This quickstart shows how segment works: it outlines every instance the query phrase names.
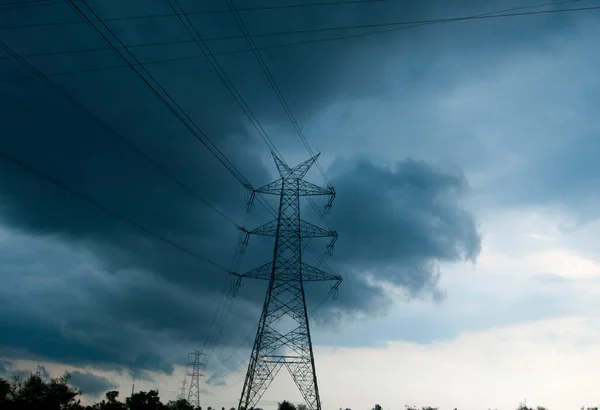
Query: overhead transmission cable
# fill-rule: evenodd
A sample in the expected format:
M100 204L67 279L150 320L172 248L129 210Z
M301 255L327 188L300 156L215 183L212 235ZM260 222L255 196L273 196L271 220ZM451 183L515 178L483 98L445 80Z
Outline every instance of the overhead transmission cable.
M216 206L206 199L159 163L153 159L141 149L88 109L71 95L51 80L43 73L36 68L4 43L2 43L2 48L15 59L65 99L83 113L101 128L108 132L108 134L143 158L147 162L165 176L194 197L233 226L239 229L243 229L243 226L238 223Z
M144 72L146 76L142 75L131 63L114 45L90 20L87 15L76 4L76 0L68 0L71 6L88 24L98 36L110 46L113 50L148 88L152 91L193 135L199 141L203 144L240 183L248 189L251 189L251 184L229 160L225 156L204 132L160 84L154 77L124 45L118 37L106 24L102 23L104 27L127 52L130 56ZM89 6L85 0L77 0L85 5L96 18L101 21L93 9ZM154 84L159 90L158 90L151 84L150 79Z
M133 65L119 50L91 21L85 12L84 12L75 4L75 0L68 0L72 8L87 22L89 27L115 52L136 75L160 100L193 135L199 141L200 141L243 186L250 191L254 191L253 187L250 183L236 167L227 158L185 111L160 84L156 79L131 52L108 26L102 22L102 21L92 8L87 4L86 0L77 0L85 5L95 17L137 64ZM271 212L276 212L272 206L267 205ZM135 67L140 67L146 76L145 76Z
M269 83L274 92L285 111L296 132L300 138L311 157L315 155L309 143L278 85L260 52L257 49L256 45L249 32L235 5L231 0L227 0L228 6L234 16L237 24L244 36ZM308 197L309 202L320 218L320 222L324 222L330 230L333 230L325 216L316 205L312 198ZM317 159L316 165L324 180L328 187L332 186L320 164ZM318 257L318 263L317 268L324 261L325 253L320 257ZM302 246L307 247L308 243L305 242Z
M246 7L237 9L242 12L249 12L275 10L293 9L330 6L339 6L359 4L378 3L387 2L391 0L346 0L342 1L324 1L308 3L284 4ZM0 3L0 11L11 10L28 7L45 6L65 3L69 0L35 0L20 2ZM106 21L120 21L174 17L178 14L168 13L154 14L140 16L120 17L108 18L102 20ZM66 22L44 23L22 26L19 28L32 27L39 27L43 25L75 25L84 24L80 21L64 21ZM206 10L189 12L188 15L200 15L221 14L230 13L230 10L224 9L219 10ZM99 20L91 20L95 23ZM5 5L10 7L3 8Z
M269 68L261 54L257 49L256 44L248 30L235 5L231 0L226 0L229 7L235 19L238 26L242 32L245 39L249 45L254 55L269 83L286 113L295 130L311 157L315 156L313 151L296 119L279 86L273 76ZM331 185L324 171L317 160L315 163L324 180L329 187Z
M281 157L282 155L264 129L231 80L212 52L186 15L184 11L176 0L172 1L168 0L168 4L179 17L180 21L199 49L204 57L209 61L209 63L240 107L260 136L270 149ZM276 218L277 214L275 210L259 193L256 197L259 202ZM255 192L254 187L250 191Z
M325 27L321 28L292 30L276 32L251 34L253 38L276 37L290 35L306 34L346 30L350 30L396 26L403 26L417 24L446 23L474 20L502 18L511 17L549 14L582 11L600 10L600 6L583 7L566 9L534 11L514 13L490 14L487 13L470 16L450 18L407 21L380 23L361 24L333 27ZM219 37L206 38L205 41L217 41L238 39L242 39L243 36L236 35Z
M148 79L137 70L130 62L114 45L90 20L87 15L75 4L73 0L68 0L71 6L88 24L99 37L109 45L114 51L159 98L169 109L204 146L206 146L246 189L254 190L251 184L211 141L182 108L170 95L151 74L124 45L115 33L105 24L88 4L85 0L80 0L86 7L113 37L127 52L132 59L138 63L140 67L144 72L163 93L159 92ZM231 310L232 302L235 295L228 292L224 298L224 304L217 312L217 336L221 332L228 315ZM214 345L214 341L209 342ZM173 105L169 104L170 101Z
M212 266L217 269L227 273L231 273L227 269L207 258L161 235L105 206L93 199L89 196L71 188L67 185L24 162L4 151L0 151L0 156L13 164L58 187L85 202L94 206L109 215L126 223L142 232L148 236L160 241L164 242L173 247L203 262Z
M290 30L286 31L252 34L252 38L257 38L325 32L344 30L350 30L394 26L400 26L427 23L445 23L475 20L537 15L598 10L600 6L593 6L573 8L509 13L507 11L562 4L583 1L581 0L567 0L565 1L553 2L530 6L521 6L493 13L488 13L458 17L405 21L401 21L382 23L358 24L333 27L328 27L309 29ZM29 28L36 28L48 26L60 26L78 24L83 24L79 21L68 21L62 22L34 23L30 24L6 26L0 26L0 30L9 30ZM102 20L89 20L93 22L123 20L133 20L162 17L176 17L176 13L175 14L160 15L120 17ZM245 38L240 35L229 35L231 36L208 37L203 40L208 41L218 41L240 39ZM75 0L64 0L71 2Z
M83 112L97 124L118 140L146 159L152 165L175 182L178 185L190 193L197 199L237 228L246 231L242 227L222 211L201 196L152 159L140 149L117 132L105 122L88 110L79 102L50 80L42 73L34 67L3 43L0 43L3 49L12 55L58 93L77 108ZM219 320L224 305L226 310L230 310L230 300L231 296L226 287L223 293L225 300L222 300L214 320ZM237 272L241 258L234 265L232 270L228 270L220 266L217 267L226 272ZM134 225L139 229L152 236L159 239L166 240L142 227ZM13 158L9 158L7 153L2 153L1 155L10 160L17 165L22 166L21 162ZM171 243L173 245L189 254L191 252L187 249L183 249L180 245ZM223 327L217 321L216 328ZM208 262L214 266L218 266L209 260ZM31 166L25 169L31 170ZM64 189L63 185L59 186ZM130 220L126 222L132 223ZM199 257L197 254L193 256ZM203 261L207 261L205 257Z
M396 26L400 24L407 24L401 27L395 27L383 30L377 30L364 33L359 33L308 40L303 40L258 47L258 50L268 50L298 46L331 42L353 39L383 34L393 33L432 24L450 23L456 21L465 21L466 17L455 19L441 19L427 20L423 22L416 22L390 23L390 25ZM33 57L72 54L111 50L111 46L48 52L23 54L22 57ZM512 17L516 15L498 14L513 10L546 6L583 0L569 0L559 2L545 3L529 6L524 6L490 12L469 17L469 19L482 18L485 14L494 17ZM128 65L113 65L104 67L63 71L46 74L50 76L58 76L103 71L124 68ZM128 49L190 43L194 40L176 40L168 41L126 45ZM143 62L144 65L149 65L198 59L202 56L195 55L152 60ZM251 49L240 49L212 53L213 56L228 55L251 52ZM36 76L19 76L0 79L0 82L13 81L34 78ZM579 8L545 11L539 13L569 12L587 10L591 8ZM12 58L7 56L0 59ZM135 67L140 64L132 63ZM596 7L592 10L600 9L600 7ZM208 42L212 39L203 39Z
M282 157L281 153L266 132L229 77L201 36L178 1L179 0L167 0L168 4L177 15L181 23L218 76L221 81L232 95L259 135L267 145L270 150ZM273 85L274 80L267 69L266 75L270 76L271 87L275 87L273 91L279 91L277 95L293 123L310 154L314 156L314 154L304 135L282 95L276 83ZM309 198L318 215L328 224L324 216L316 206L312 198ZM326 176L319 163L317 161L317 166L321 173L327 184L330 185L329 181Z
M155 162L141 150L129 141L119 134L112 128L98 117L88 110L71 96L46 77L38 70L7 47L2 46L5 50L13 55L23 64L32 71L36 73L39 77L62 96L79 109L118 140L145 158L150 163L199 200L211 209L237 228L246 231L242 227L222 211L208 201L201 197L200 195L170 173L159 164ZM221 303L214 320L218 320L223 309L230 310L230 300L231 296L226 287L223 294L226 298ZM241 258L234 265L232 270L224 270L227 272L237 272ZM217 329L223 326L217 321L216 327Z
M136 225L133 223L134 225L146 233L151 235L161 240L166 241L172 245L188 253L190 253L190 251L172 242L165 238L163 238L156 234L153 234L153 232L144 229L143 227ZM107 124L102 122L98 117L93 116L93 114L86 110L83 110L89 115L98 123L104 128L108 130L112 130L111 134L113 134L113 136L118 136L114 130L110 129ZM80 108L83 108L77 101L71 98L69 98L68 94L64 93L64 91L55 87L53 87L56 91L60 92L64 96L73 103ZM196 254L195 256L212 265L219 268L224 271L227 272L231 272L226 269ZM131 148L135 149L137 152L143 154L143 152L123 138L119 138L119 139ZM8 159L10 159L15 163L23 167L25 165L24 164L13 158L8 156L9 155L4 153L1 155ZM226 312L226 316L231 309L231 303L226 302L226 307L225 307L227 314ZM165 170L156 163L152 163L155 165L158 165L159 169L160 169L166 172L166 170ZM15 56L19 61L19 57L16 53L12 53L14 58ZM65 189L69 189L63 185L62 185L57 185ZM50 82L50 81L46 78L51 86L56 84ZM222 216L227 217L222 212L218 212ZM100 208L106 211L110 211L106 208L102 208L103 207ZM144 155L146 159L150 160L149 156L148 158L144 153ZM239 225L233 222L234 226L238 226L239 228ZM24 60L21 59L21 62L23 62L27 64ZM222 323L220 327L222 331L222 328L223 324ZM126 221L131 224L132 222L133 221ZM218 211L215 207L213 210ZM243 182L243 178L241 178L242 180L242 184L244 184ZM179 183L180 187L183 184ZM30 166L29 168L25 168L31 170ZM35 69L32 65L31 68ZM52 179L48 179L51 181L52 183ZM120 219L124 219L121 216ZM39 176L41 175L37 174L35 174ZM127 62L126 58L125 61ZM53 183L56 182L55 180ZM96 205L98 205L97 202ZM231 219L230 222L232 222ZM89 203L89 198L88 201Z
M251 184L231 162L226 157L185 111L160 84L144 66L122 42L116 34L105 24L91 7L87 4L86 0L76 0L83 3L86 7L121 46L160 90L162 94L136 68L92 22L87 15L75 4L75 0L68 0L72 8L87 22L89 27L106 43L110 46L113 51L117 54L136 75L167 107L182 123L226 168L246 189L253 192L254 188ZM259 195L257 198L269 211L276 215L276 211Z
M218 76L221 81L247 117L259 135L265 142L269 146L270 150L275 152L282 156L274 144L241 95L217 59L213 56L211 51L193 25L189 20L178 2L176 1L167 0L168 4L178 17L182 25L186 30L202 54L208 61L211 67ZM181 14L177 11L176 6L181 10Z
M0 156L13 164L58 187L85 202L94 206L109 215L130 225L152 238L163 242L205 263L210 265L219 270L227 273L231 273L230 271L217 263L157 233L125 216L124 216L100 203L93 199L89 196L74 189L28 164L24 162L4 151L0 151Z
M268 82L286 113L296 132L302 141L310 156L315 155L309 143L278 85L264 59L258 50L243 20L239 14L234 3L230 0L226 0L227 4L233 15L239 28L243 34ZM330 230L333 230L325 216L316 205L312 198L308 197L309 202L320 218L320 222L324 222ZM328 187L331 187L331 184L320 164L317 159L316 165L324 180ZM318 263L317 268L324 261L325 253L320 257L318 257ZM307 247L308 243L305 242L302 246ZM172 0L176 2L179 0ZM193 26L193 23L189 22Z
M270 150L276 153L282 158L282 155L264 129L231 80L223 68L213 54L210 48L207 46L202 37L196 29L177 0L167 0L169 5L178 16L181 23L194 41L201 53L206 58L213 69L217 74L222 82L236 101L255 129L268 146ZM258 198L264 206L264 201L259 194Z
M110 40L96 27L82 10L75 4L73 0L68 0L71 7L81 16L103 41L109 45L119 56L136 74L167 106L170 110L196 137L200 141L216 156L219 160L248 190L255 191L247 179L228 160L194 122L152 75L145 68L129 50L124 45L115 33L105 24L88 4L85 0L80 0L101 23L105 28L139 65L146 74L152 79L154 83L165 95L164 96L154 88L150 82L135 68L125 56L123 56ZM225 305L224 319L220 321L217 335L221 332L232 305L232 297L227 296L227 301ZM276 213L272 206L257 194L257 198L265 208L275 216ZM177 110L170 105L167 98L180 110Z
M107 124L88 110L76 100L50 80L15 52L10 47L0 40L0 47L6 52L10 54L18 61L40 77L43 81L108 132L129 147L137 152L164 173L169 176L177 183L189 192L194 193L189 187L175 177L154 161L142 151L119 134ZM164 237L127 218L116 213L107 208L88 197L73 190L60 182L45 175L6 153L1 153L4 158L44 179L65 190L93 205L135 227L150 236L167 243L180 250L206 262L222 271L229 272L227 269ZM236 226L237 224L215 206L197 194L196 198L201 200L208 207L232 223Z
M233 15L239 28L243 34L245 39L253 53L260 67L268 81L271 87L285 111L297 134L311 157L315 155L303 131L295 117L280 88L272 74L262 55L258 49L236 7L232 0L226 0L227 4ZM316 205L311 197L307 197L309 202L320 218L320 220L328 226L330 230L333 230L325 216ZM327 186L331 188L331 184L318 160L315 163Z

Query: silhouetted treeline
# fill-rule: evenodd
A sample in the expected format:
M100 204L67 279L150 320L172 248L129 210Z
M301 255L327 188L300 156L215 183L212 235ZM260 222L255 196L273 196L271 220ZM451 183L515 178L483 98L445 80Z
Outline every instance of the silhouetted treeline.
M119 391L110 391L105 394L105 398L98 403L86 406L82 405L80 397L82 392L69 384L70 377L68 373L61 377L45 380L40 372L36 372L25 378L16 377L9 381L0 377L0 410L203 410L192 406L186 399L181 399L162 404L157 390L134 393L123 401L119 401ZM288 401L279 402L278 410L308 410L305 404L295 405ZM548 410L544 407L529 407L522 405L515 410ZM581 407L581 410L599 410L598 407ZM422 410L438 410L438 408L426 406L419 409ZM370 410L384 410L378 403ZM406 410L420 410L416 407L411 406L405 406ZM213 410L210 406L205 410ZM262 410L257 408L252 410ZM344 410L352 410L348 408Z
M108 391L104 399L97 404L82 406L80 397L82 392L69 384L70 375L66 374L62 377L45 380L38 371L23 379L16 376L10 381L0 378L0 410L7 410L197 410L185 400L169 401L166 405L161 402L158 391L140 392L134 393L123 402L119 400L119 391Z

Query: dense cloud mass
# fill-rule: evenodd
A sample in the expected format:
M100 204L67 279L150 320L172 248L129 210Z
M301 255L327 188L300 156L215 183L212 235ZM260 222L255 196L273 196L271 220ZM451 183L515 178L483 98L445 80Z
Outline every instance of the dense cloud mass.
M70 373L70 384L79 388L83 394L91 396L98 396L119 386L116 385L106 378L87 372L74 371Z
M379 167L365 160L360 160L334 164L332 171L339 175L335 180L339 194L338 209L332 218L334 225L339 227L340 241L340 250L336 259L348 269L369 272L379 281L385 281L406 290L413 296L426 292L432 292L435 299L442 295L436 287L437 275L436 262L455 262L465 260L475 261L480 251L480 239L473 216L462 207L461 201L469 189L461 172L445 172L425 163L408 159L388 168ZM350 295L356 298L360 295Z
M0 309L0 354L45 357L74 364L94 363L98 367L125 366L141 378L147 369L170 373L185 349L205 342L228 279L224 273L151 237L5 160L0 163L0 216L2 224L1 274L5 283L0 295L6 302ZM16 158L129 219L228 268L238 235L234 227L150 163L145 155L239 223L243 220L246 194L240 184L204 146L127 67L89 70L124 64L110 49L91 52L29 57L28 61L45 74L79 71L48 77L116 131L118 137L93 121L13 59L0 59L2 78L21 78L3 83L0 94L3 129L0 150ZM438 284L440 263L476 261L481 247L476 220L464 203L470 188L466 177L459 169L437 166L407 151L381 147L392 160L385 163L360 152L338 134L324 135L317 132L306 135L310 143L322 149L326 171L338 194L329 220L340 235L331 264L344 278L338 303L325 306L321 313L345 319L384 312L393 303L387 287L401 288L411 297L444 298ZM474 23L452 38L449 25L408 33L267 49L264 56L301 126L335 103L388 96L401 90L408 100L420 91L428 95L468 75L446 52L459 46L469 50L464 58L472 58L478 50L490 59L515 47L537 47L550 31L571 23L569 18L547 17L528 23L504 22L503 33L513 29L513 37L499 43L497 22ZM141 62L174 59L180 60L148 64L148 70L252 184L259 187L276 177L268 149L175 17L110 21L111 28L126 45L176 41L180 44L130 48ZM335 12L325 7L243 13L250 31L256 34L387 21L405 21L485 12L478 1L460 1L450 9L444 1L349 5ZM304 160L308 155L250 53L228 52L248 48L243 38L207 42L230 79L290 165ZM84 23L2 31L0 40L21 54L107 47ZM255 324L263 298L264 284L246 281L221 341L224 349L239 345ZM14 10L0 17L3 26L80 20L66 3ZM122 2L114 0L89 2L102 18L171 13L167 3L159 0ZM228 12L190 16L204 38L239 36L239 30ZM241 270L250 269L270 259L272 243L252 239ZM256 38L260 47L332 37L324 32ZM180 2L187 11L224 10L225 2ZM256 203L246 222L249 228L266 222L271 216ZM109 381L92 379L82 373L79 381L91 389ZM389 139L413 138L417 147L420 134L406 136L387 129ZM310 305L315 305L323 294L308 292ZM122 142L123 137L140 149L143 155ZM441 61L456 69L440 70ZM398 57L413 57L398 66ZM322 183L316 172L310 175L316 183Z

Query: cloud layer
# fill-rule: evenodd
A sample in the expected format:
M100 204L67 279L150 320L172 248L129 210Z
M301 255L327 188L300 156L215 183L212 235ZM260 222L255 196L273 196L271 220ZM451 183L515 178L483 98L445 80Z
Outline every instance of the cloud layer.
M92 362L124 365L130 368L170 372L180 350L205 341L226 280L224 274L148 237L4 161L0 165L0 217L5 228L2 254L6 283L21 291L6 295L9 307L0 325L5 354L17 348L34 355L78 363ZM342 317L360 317L385 311L391 304L388 287L399 287L412 297L444 297L438 285L440 262L475 261L481 247L475 219L463 202L470 192L464 173L410 158L403 150L393 154L392 166L385 166L357 152L327 148L324 157L332 166L327 170L338 192L330 222L341 235L332 264L345 278L339 303L332 309ZM1 149L130 219L227 267L237 240L235 229L167 178L140 155L93 122L37 79L8 82L0 92L0 108L4 114L6 132L0 137ZM119 69L50 77L152 159L236 220L242 221L245 195L239 184L129 70ZM389 75L392 50L414 51L409 40L382 36L372 41L359 39L330 46L286 48L264 54L300 122L309 124L319 111L339 101L389 96L387 85L398 80ZM170 64L152 64L151 72L243 174L257 187L275 177L266 150L227 91L203 59L193 59ZM307 157L295 134L249 53L223 56L219 61L291 164ZM432 16L445 11L441 1L424 6L401 2L391 8L349 6L340 14L321 8L298 11L286 25L272 14L247 15L252 32L332 26L382 20L392 13L405 19ZM66 49L100 47L102 43L85 24L19 30L20 35L1 38L21 54L55 50L57 43ZM143 20L110 23L126 45L187 38L186 33L174 18L159 21ZM264 288L258 283L246 283L226 331L225 345L237 345L257 318ZM31 58L32 64L47 73L121 63L109 50ZM78 19L65 4L13 13L4 25ZM199 16L193 18L205 37L236 33L237 27L229 15ZM197 53L194 43L179 46L136 48L140 60L175 57ZM271 244L252 240L243 267L249 269L269 259ZM139 5L90 2L105 17L139 14ZM29 73L12 60L1 60L6 76L23 76ZM268 214L255 205L247 226L256 226L266 221ZM216 52L245 45L243 40L211 43ZM164 2L144 2L147 13L167 13ZM412 69L432 68L430 61L416 59ZM463 2L454 12L477 11L470 2ZM341 138L328 137L317 145L329 147ZM430 41L432 34L415 34L420 42ZM472 38L472 48L483 47L483 41ZM315 304L321 295L314 293L309 302ZM221 8L220 1L205 7ZM181 2L190 11L193 3Z

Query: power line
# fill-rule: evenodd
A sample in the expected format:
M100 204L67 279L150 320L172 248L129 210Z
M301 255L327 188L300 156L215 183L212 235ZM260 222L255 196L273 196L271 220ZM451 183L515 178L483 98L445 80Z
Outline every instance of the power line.
M491 14L441 19L437 19L380 23L365 24L334 27L328 27L316 29L310 29L283 31L279 32L253 34L252 37L267 37L289 35L303 34L344 30L348 30L405 25L441 23L446 23L462 21L501 18L523 16L562 13L570 12L598 10L600 6L585 7L565 9L536 11L515 13ZM229 37L208 38L205 40L212 41L234 39L241 38L238 36L227 36Z
M19 6L27 7L32 6L42 6L48 4L64 2L66 0L26 0L28 1L22 0L24 1L16 1L4 2L0 3L0 7L11 6L17 6L15 8L19 8ZM12 7L6 9L14 9ZM0 9L1 10L7 10L5 9Z
M254 189L248 180L241 173L224 155L214 144L210 139L187 114L173 99L168 93L125 46L115 34L104 23L103 25L144 71L162 91L166 96L161 95L150 83L114 46L95 25L92 24L86 14L81 11L75 4L73 0L69 0L71 6L79 15L87 21L89 26L94 30L101 39L111 46L118 55L135 73L159 98L169 109L192 133L221 163L245 188L254 193ZM258 194L257 199L273 216L277 214L271 205ZM96 13L90 7L85 0L80 0L98 20L100 20ZM170 99L173 103L181 112L179 112L169 104L166 98Z
M517 7L479 14L467 17L472 19L490 15L506 16L506 14L499 14L513 11L555 5L584 1L582 0L564 0L559 2L543 3L535 5ZM72 54L90 52L111 50L111 47L98 47L94 48L80 49L48 52L24 54L21 56L26 57L51 56L53 55ZM192 37L192 40L176 40L157 42L127 45L126 48L139 48L159 46L170 45L195 43L196 42ZM447 19L428 20L424 22L414 22L390 23L391 24L417 24L422 25L455 21L455 19ZM349 37L341 37L321 39L317 39L316 41L329 41L381 33L379 30L374 32L362 33ZM296 42L264 47L257 47L258 50L280 47L284 47L289 45L306 44L303 42ZM247 49L237 50L227 52L211 53L215 55L248 52L253 51L251 47ZM221 37L217 38L202 39L204 41L214 41L230 39L234 37ZM0 57L0 59L6 59L11 57ZM250 35L250 37L255 37L258 35ZM316 40L306 42L307 44ZM243 36L236 38L246 38ZM163 61L171 61L169 60L160 60Z
M133 60L137 62L145 73L163 93L162 95L117 49L113 47L113 49L119 56L153 92L186 127L211 152L246 189L253 190L252 186L249 182L212 142L182 108L159 83L145 68L127 48L125 48ZM225 294L224 303L224 311L221 307L216 313L216 317L215 327L216 331L209 340L209 347L214 344L222 331L225 322L230 311L240 283L240 278L236 275L230 275L230 281L232 278L236 281L230 287L230 293ZM96 34L108 44L113 46L112 42L93 24L82 10L70 0L70 4L74 9L83 19L87 21ZM102 23L104 27L114 38L122 46L124 46L118 37L106 24ZM101 21L93 9L89 6L85 0L80 0L90 11L97 19ZM168 102L170 101L179 110L177 110Z
M349 30L371 28L428 23L441 23L485 19L512 17L582 11L588 11L600 9L600 6L585 7L551 10L536 11L493 15L487 14L483 15L467 16L447 18L379 23L352 25L333 27L327 27L315 29L308 29L283 31L277 32L252 34L251 36L256 38L324 32L343 30ZM38 23L33 24L6 26L0 27L0 30L7 30L27 28L32 28L48 26L58 26L76 24L81 24L81 21L72 21L68 22ZM244 36L237 35L219 37L205 38L204 41L218 41L239 39L243 39ZM93 22L114 21L115 19L124 20L132 20L149 17L120 17L104 20L89 20ZM176 13L167 15L155 15L155 17L175 17ZM562 2L550 3L544 5L562 4Z
M268 46L258 47L257 50L266 50L283 48L296 46L331 42L365 37L382 34L397 32L403 30L411 29L426 25L454 22L459 20L443 19L437 20L429 20L423 23L416 23L412 25L382 30L371 31L366 33L358 33L340 36L309 40L305 40L272 45ZM70 70L46 74L50 76L60 76L81 73L96 72L127 67L127 65L113 65L111 66L78 70ZM23 54L23 57L32 57L58 55L109 50L112 48L93 48L91 49L84 49L39 53ZM162 59L147 61L142 64L147 65L192 60L202 57L197 55L188 56ZM130 45L126 46L127 48L150 47L177 44L190 43L190 40L179 41L170 41ZM251 52L251 49L242 49L212 53L213 56L234 54ZM3 82L35 78L35 76L19 76L0 79L0 82ZM557 10L552 12L568 12L581 9L569 9L567 10ZM525 7L537 7L558 3L546 3L539 5ZM493 17L511 17L512 15L501 14ZM485 13L485 14L500 13L501 11ZM8 56L0 59L8 59L12 57ZM477 15L481 19L483 15ZM569 0L572 1L582 1L580 0ZM476 17L472 15L472 20ZM137 64L131 64L136 66L141 64Z
M20 1L4 3L0 3L0 12L5 11L21 9L27 8L44 6L53 5L66 2L64 0L35 0L31 1Z
M179 186L235 227L242 230L244 228L220 209L202 196L153 159L141 149L122 135L100 118L86 108L77 100L29 63L4 43L0 41L0 46L15 59L32 72L45 83L74 106L82 112L95 123L103 129L110 135L146 160L151 165L173 182Z
M73 189L54 178L53 178L7 153L0 150L0 156L15 165L20 167L42 179L66 191L72 195L96 207L106 213L130 225L139 230L148 236L160 241L164 242L171 246L224 272L230 273L227 269L205 257L157 233L134 221L118 213L103 205L86 195Z
M378 3L387 2L391 0L347 0L343 1L330 1L307 3L283 5L259 6L253 7L239 8L238 11L243 12L269 10L276 10L298 8L300 8L330 6L339 6L355 4ZM224 10L193 12L187 13L190 15L224 13L230 13L230 10Z
M387 2L391 0L347 0L345 1L329 1L308 3L281 5L260 6L241 8L237 11L246 12L292 9L315 7L351 5L356 4L379 3ZM44 6L65 3L70 0L35 0L37 1L4 3L0 6L17 4L9 8L0 8L0 11L17 9L21 8L37 6ZM106 22L162 18L169 18L176 17L178 13L163 13L161 14L155 14L139 16L120 17L108 18L102 20ZM28 28L50 26L75 25L85 24L79 20L71 21L44 23L37 23L24 25L5 27L0 27L0 30L7 29ZM221 14L230 13L230 10L212 10L188 12L188 15L200 15ZM98 22L101 20L92 20L92 22Z
M116 35L106 24L102 23L104 27L123 48L127 51L130 56L160 90L160 92L150 83L146 77L139 72L136 68L90 20L84 12L75 4L74 0L68 0L71 7L87 22L89 27L106 43L110 46L113 50L148 88L150 89L193 135L197 140L201 142L242 185L248 189L252 189L251 184L225 156L204 132L160 84L136 57L130 52ZM85 0L79 0L84 4L97 19L101 21L93 9L89 6Z
M232 1L228 0L227 3L236 20L238 26L242 32L246 41L250 46L253 53L268 81L271 87L285 111L288 117L293 125L295 130L312 158L315 155L310 146L290 107L282 93L280 88L263 58L260 52L256 49L256 45L237 9ZM331 185L326 175L317 160L316 165L328 186Z
M203 39L189 19L178 1L174 0L174 4L178 7L181 12L180 14L170 0L167 0L168 4L177 15L181 23L188 33L202 54L208 61L211 67L218 76L222 83L227 89L249 120L259 135L265 142L271 150L277 152L281 157L281 153L277 149L273 142L268 135L227 74Z
M282 155L266 132L233 83L214 55L192 23L184 10L178 0L168 0L168 4L177 15L181 23L194 41L198 48L207 59L213 69L218 75L221 81L227 88L251 123L270 149L275 152L282 158ZM292 114L290 113L293 121L299 131L299 133L311 155L314 155ZM311 203L323 220L325 218L319 211L311 199ZM328 179L320 167L322 174L328 185L330 185ZM283 99L282 104L288 105ZM270 81L274 81L271 76ZM279 89L276 84L275 88Z
M250 108L248 107L243 98L222 67L210 49L205 43L193 24L189 19L178 1L179 0L172 0L181 12L180 14L171 1L168 0L168 4L179 17L181 22L195 42L202 53L208 60L211 66L230 93L236 100L238 104L269 148L281 157L282 155L264 129ZM259 199L262 205L268 210L267 204L259 195ZM324 221L324 216L320 214L318 209L311 199L312 205ZM228 305L228 310L231 310L232 300ZM272 215L275 215L275 210L270 207ZM187 26L183 19L188 23ZM225 317L222 326L224 326ZM310 251L314 254L311 248Z
M114 137L145 158L151 164L173 180L176 183L190 193L196 198L237 228L246 231L239 224L234 221L218 208L202 197L188 186L171 174L159 164L153 161L150 157L137 147L119 134L107 124L84 107L76 100L55 84L36 69L7 46L1 44L3 48L28 68L35 73L52 88L83 112L95 122L107 131ZM235 294L233 297L229 294L224 292L225 299L221 302L228 306L226 308L228 314L231 308ZM223 325L219 322L215 323L217 331L222 329ZM233 267L234 271L224 270L227 272L234 272L239 268L239 264ZM214 320L219 318L219 309ZM238 262L242 262L240 257Z
M36 74L52 88L83 112L95 122L110 133L114 137L141 155L149 162L171 178L179 185L192 194L210 208L239 229L243 229L240 225L235 222L219 209L206 200L163 168L142 151L119 134L107 124L84 107L76 100L38 71L7 46L0 42L0 46ZM223 292L225 297L213 320L217 332L216 335L220 335L224 326L224 322L231 308L235 294ZM190 252L179 245L169 242L179 249L189 253ZM135 224L138 229L142 229L147 234L154 234L146 229ZM223 310L223 306L225 306L225 318L220 315ZM25 165L14 159L13 162L21 166ZM152 235L158 239L167 240L157 235ZM219 266L224 271L231 273L232 271L226 269ZM209 261L213 266L218 266ZM202 259L206 262L206 258ZM128 220L129 223L134 223ZM213 335L213 338L218 337Z
M222 331L227 317L231 309L232 304L235 297L235 294L226 298L225 305L225 313L222 320L217 320L218 325L217 326L217 331L213 338L213 344L218 340L218 336ZM165 238L163 238L157 235L154 235L156 238L165 241L175 246L184 251L186 251L185 248L173 243ZM231 273L231 272L222 267L219 266L209 261L205 258L202 259L206 262L210 263L214 266L219 267L220 269ZM101 124L105 128L109 128L107 124L102 122L96 117L94 118L98 121L95 122L101 122ZM153 234L151 233L153 232L144 230L144 232L148 234ZM24 164L22 163L17 162L16 161L17 165L24 166ZM129 143L130 148L138 148L136 147ZM134 225L135 226L143 230L144 228L140 226ZM74 100L73 100L77 106L82 107ZM88 111L87 110L88 115L94 116ZM120 139L122 142L127 140L125 140L121 137ZM64 189L68 189L70 188L66 187L60 186ZM13 57L18 57L18 55L14 54L13 53ZM106 211L109 210L104 208L100 208ZM113 129L113 134L116 134L115 136L118 136L114 131ZM139 152L142 153L139 149L135 149ZM222 216L227 217L222 213L221 212ZM202 258L203 257L201 257L197 255L195 256L198 257ZM123 60L127 62L126 58ZM15 161L14 157L13 159L13 163ZM129 221L130 224L133 221ZM188 254L191 251L187 251ZM23 61L25 60L20 59ZM49 82L52 84L54 83ZM60 90L56 90L59 91L60 93ZM232 224L236 225L235 223ZM38 176L40 176L39 173ZM51 179L50 182L52 182ZM5 156L6 157L7 153Z

